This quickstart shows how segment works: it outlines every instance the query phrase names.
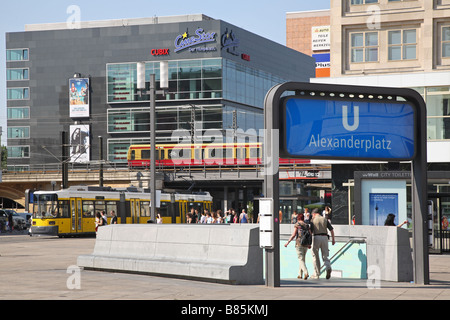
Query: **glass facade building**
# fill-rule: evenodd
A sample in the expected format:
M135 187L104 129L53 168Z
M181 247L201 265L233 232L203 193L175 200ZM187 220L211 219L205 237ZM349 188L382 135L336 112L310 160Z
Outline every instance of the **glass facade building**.
M126 154L130 144L150 143L150 121L149 94L137 90L137 62L145 62L146 85L149 89L150 74L155 74L157 89L160 83L160 63L167 60L169 88L162 94L156 94L156 142L161 143L177 141L172 134L177 130L193 131L205 141L211 141L213 133L233 130L239 139L253 135L257 139L261 139L263 126L263 107L265 95L272 86L287 81L308 81L314 74L314 60L310 57L220 20L216 20L203 15L182 16L127 20L125 26L122 21L82 22L79 29L68 29L66 24L30 25L25 27L25 32L6 33L7 62L8 168L12 170L25 170L45 164L58 164L53 156L61 154L61 131L70 132L71 153L75 152L77 144L84 143L88 152L83 161L97 160L99 151L98 137L102 135L109 162L126 165Z

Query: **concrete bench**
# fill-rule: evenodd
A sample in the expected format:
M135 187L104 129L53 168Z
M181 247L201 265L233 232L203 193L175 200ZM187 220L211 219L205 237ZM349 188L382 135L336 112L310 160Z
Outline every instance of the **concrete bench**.
M132 225L119 224L100 227L97 236L93 254L79 256L77 262L78 266L88 269L139 273L160 275L181 278L187 278L235 284L263 284L263 251L259 246L259 226L255 224L228 225L164 224Z

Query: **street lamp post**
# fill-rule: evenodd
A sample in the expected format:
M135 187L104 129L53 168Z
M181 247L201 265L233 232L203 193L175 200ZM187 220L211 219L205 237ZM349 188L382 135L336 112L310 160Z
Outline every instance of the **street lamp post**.
M168 89L168 65L167 61L162 61L160 64L160 85L161 91L156 91L156 85L155 74L150 74L150 87L148 92L144 92L146 88L145 83L145 62L139 62L137 65L137 89L141 95L146 94L150 94L150 180L149 186L151 194L151 204L150 208L151 218L152 222L156 220L156 182L155 178L156 174L156 155L155 151L156 129L156 94L165 93L164 89Z

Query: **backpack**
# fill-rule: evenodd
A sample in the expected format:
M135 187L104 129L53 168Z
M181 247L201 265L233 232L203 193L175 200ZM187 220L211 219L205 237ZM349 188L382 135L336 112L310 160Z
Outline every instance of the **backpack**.
M312 243L312 235L309 224L305 224L305 226L299 224L299 229L298 227L299 232L298 236L297 241L299 245L308 246L310 246Z

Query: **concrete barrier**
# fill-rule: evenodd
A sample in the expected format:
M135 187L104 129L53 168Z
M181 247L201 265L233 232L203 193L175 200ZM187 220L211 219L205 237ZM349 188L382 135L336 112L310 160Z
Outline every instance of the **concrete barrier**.
M236 284L263 284L263 252L259 245L259 226L255 224L227 225L182 225L170 224L124 225L120 224L100 227L97 236L93 254L79 256L77 262L78 266L88 269L142 273L181 278L190 278L209 281Z
M366 244L366 257L367 275L369 279L378 280L400 282L408 282L413 281L413 268L412 251L410 235L408 230L402 228L381 226L351 225L333 225L337 242L344 243L352 239L359 240L364 240ZM280 236L285 238L291 235L293 229L293 225L282 224L280 228ZM361 259L361 257L355 257L355 261Z

